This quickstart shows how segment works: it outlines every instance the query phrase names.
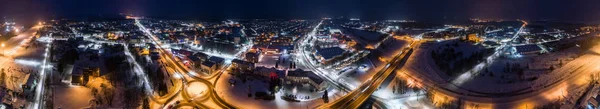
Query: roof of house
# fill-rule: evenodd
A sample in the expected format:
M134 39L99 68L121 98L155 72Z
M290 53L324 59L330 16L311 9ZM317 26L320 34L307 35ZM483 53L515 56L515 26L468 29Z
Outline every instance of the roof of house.
M518 51L516 52L533 52L542 50L539 46L535 45L524 45L522 46L517 46L514 48Z
M301 69L297 69L297 70L288 71L288 72L287 76L300 77L307 77L314 82L318 84L321 84L323 81L323 79L311 71L305 71Z
M277 74L279 78L280 77L284 77L282 76L285 75L285 72L280 70L278 70L272 67L270 68L264 67L260 66L262 67L257 67L255 71L259 73L273 73L273 72Z
M248 65L255 64L250 62L237 59L233 59L235 60L232 60L232 63L243 64Z
M37 78L38 77L31 74L27 74L25 78L27 78L26 83L25 85L30 86L35 86L36 84Z
M193 52L186 50L172 50L173 53L181 54L187 56L194 54L193 53Z
M191 61L198 62L196 61L201 61L198 57L194 56L187 56L187 59L188 57Z
M249 52L245 54L247 58L248 57L250 57L253 56L251 57L258 56L259 56L259 53L255 52Z
M325 48L319 49L317 50L317 54L321 56L322 57L327 60L328 59L330 59L336 56L343 54L343 53L347 51L339 47L332 47L330 48Z
M201 63L203 64L201 65L211 67L215 65L216 63L209 61L205 61Z
M208 58L209 55L206 54L201 52L199 52L192 55L195 56L199 58L204 58L204 59Z
M224 62L224 58L213 56L209 58L209 60L215 63L220 63Z
M285 50L293 50L294 48L294 46L292 45L277 45L273 44L275 45L253 45L253 47L258 48L266 49L270 49Z

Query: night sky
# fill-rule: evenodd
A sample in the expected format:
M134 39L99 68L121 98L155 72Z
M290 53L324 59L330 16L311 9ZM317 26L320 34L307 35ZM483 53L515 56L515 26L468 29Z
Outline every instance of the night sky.
M504 19L550 20L561 21L596 22L600 20L600 0L0 0L0 15L15 17L19 19L37 19L55 17L65 18L97 16L102 15L115 15L119 13L130 13L147 16L169 18L219 19L228 18L254 18L277 19L310 18L333 17L342 16L376 20L391 19L430 20L428 21L451 19L483 18Z

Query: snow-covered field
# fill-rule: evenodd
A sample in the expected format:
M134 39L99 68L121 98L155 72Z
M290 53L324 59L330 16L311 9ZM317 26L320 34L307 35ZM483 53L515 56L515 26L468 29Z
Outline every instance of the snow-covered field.
M324 100L316 98L316 94L311 94L311 99L307 101L297 102L287 101L282 99L281 96L285 95L287 91L281 91L275 94L275 100L268 100L254 99L254 92L262 91L263 92L267 92L268 83L260 80L250 80L245 83L238 79L234 79L237 83L233 86L231 86L228 81L234 77L228 74L223 74L221 78L217 84L216 83L215 89L219 95L227 102L231 104L235 104L238 108L239 107L246 109L274 109L278 108L293 109L298 109L313 108L325 103L322 101ZM334 90L329 92L329 97L330 101L337 99L340 95L336 95L336 91ZM248 98L248 85L252 84L251 89L253 96ZM285 88L285 90L293 91L293 87L288 87L290 88ZM297 93L299 97L307 93L301 92L303 93ZM238 105L242 103L244 105Z
M577 50L569 49L548 54L530 57L522 57L526 59L500 59L489 67L490 72L494 72L494 77L487 73L482 73L482 75L472 76L476 79L471 79L467 82L461 85L454 85L450 83L448 79L444 79L435 73L440 71L431 59L427 59L430 53L422 52L431 48L431 44L424 44L421 48L415 51L415 54L411 57L402 71L411 74L422 83L429 84L428 86L434 85L443 92L451 96L463 98L467 104L474 103L483 107L506 108L528 107L540 106L558 100L567 100L567 104L574 104L573 100L577 100L589 83L592 72L598 72L600 69L595 67L600 59L597 54L600 54L600 46L596 46L589 51L584 53L584 55L574 58L575 53L579 53ZM527 65L532 65L527 63L548 63L543 65L554 65L556 69L552 70L542 69L545 67L531 67L525 70L525 74L520 78L525 78L525 80L519 80L518 74L511 72L504 73L504 67L507 62L512 63L519 63L525 69ZM507 81L512 79L516 80L509 84ZM536 77L538 79L527 80ZM503 103L494 103L499 101ZM562 61L563 65L559 65ZM463 96L465 94L470 96Z
M93 99L92 93L90 88L85 87L81 86L56 86L54 90L54 96L53 100L54 104L54 108L71 109L77 109L89 107L91 103L90 101Z
M262 57L256 65L257 67L260 66L268 68L275 67L277 61L281 61L280 62L278 66L279 69L288 69L290 64L291 62L292 64L292 55L288 54L273 54L269 53L267 54L262 54L261 58ZM297 68L300 69L304 69L307 67L300 65L297 64Z
M344 75L342 79L351 83L355 83L356 86L360 85L359 83L366 81L372 77L375 73L383 68L387 62L384 62L390 60L395 56L399 54L402 50L402 48L406 47L408 45L408 41L404 40L402 40L392 39L394 38L387 40L378 48L374 50L367 56L359 61L355 64L357 68L363 65L367 66L367 70L363 71L359 69L355 70L357 72L353 72L347 73ZM377 55L373 53L378 52Z
M548 77L555 78L554 76L550 76L550 72L554 69L558 69L563 65L573 60L580 51L578 47L573 47L562 51L556 52L540 55L532 55L514 59L512 58L500 58L492 63L487 67L488 71L484 70L477 76L461 85L461 87L478 92L491 93L497 93L514 92L523 91L529 89L533 85L540 85L545 83L536 83L536 81L547 79ZM505 69L515 68L515 66L519 66L517 68L523 69L522 74L519 74L519 71L511 71ZM488 85L493 84L495 85Z

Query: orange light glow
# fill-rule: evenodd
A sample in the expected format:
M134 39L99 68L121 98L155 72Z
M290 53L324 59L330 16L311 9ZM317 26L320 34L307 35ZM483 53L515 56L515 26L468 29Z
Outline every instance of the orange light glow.
M409 78L408 77L407 82L408 87L415 88L422 88L422 85L420 83L415 81L415 80Z
M445 95L441 93L435 92L431 92L432 94L431 98L430 98L433 103L436 107L438 107L448 104L453 103L451 102L455 100L455 99L451 97Z
M534 102L522 102L522 103L518 105L516 109L534 109L536 105Z
M378 59L383 62L388 62L388 60L387 59L383 57L379 57Z
M464 109L494 109L494 104L484 103L477 103L466 101L465 100L463 105Z
M408 87L413 88L417 88L422 89L423 87L423 85L418 81L414 79L407 76L406 72L402 72L400 71L396 73L399 74L399 77L404 80L406 80L407 84Z
M569 93L567 89L568 89L568 85L565 83L563 83L561 84L552 90L548 90L547 92L542 93L542 94L547 100L551 100L553 101L561 99L564 99L565 96L568 96L568 92Z
M364 48L371 49L375 49L374 46L370 45L368 45Z

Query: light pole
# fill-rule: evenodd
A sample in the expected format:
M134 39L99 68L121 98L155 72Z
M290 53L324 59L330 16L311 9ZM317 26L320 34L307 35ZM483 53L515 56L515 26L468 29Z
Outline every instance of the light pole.
M4 51L6 50L4 50L5 44L3 43L1 44L2 52L3 56L5 53Z

